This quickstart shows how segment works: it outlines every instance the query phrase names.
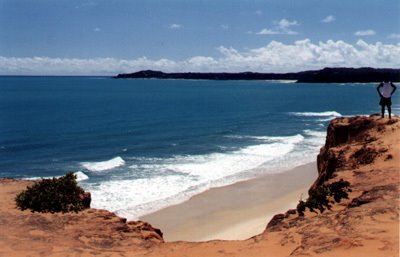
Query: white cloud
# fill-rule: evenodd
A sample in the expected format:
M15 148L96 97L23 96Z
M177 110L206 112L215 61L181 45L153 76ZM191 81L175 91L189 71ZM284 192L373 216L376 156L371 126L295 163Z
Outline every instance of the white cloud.
M396 39L400 39L400 34L393 33L389 35L388 38Z
M256 34L261 35L273 35L280 34L280 32L279 31L275 31L270 29L265 29L267 28L263 29Z
M231 47L221 46L217 48L220 57L206 56L194 56L180 61L162 58L154 60L143 57L130 60L110 58L78 59L42 57L27 57L23 58L9 57L0 57L0 74L5 75L114 75L118 73L127 73L146 69L161 70L167 72L194 71L203 72L233 72L244 71L267 72L285 72L298 71L328 67L375 67L396 68L400 67L400 44L384 44L379 42L370 44L362 40L358 40L355 44L350 44L340 40L336 41L331 40L315 43L308 39L303 39L290 44L285 44L281 42L273 41L262 47L241 51Z
M360 30L355 32L354 35L357 36L372 36L376 34L377 33L373 30L369 29L370 30Z
M194 68L194 70L199 70L194 67L198 67L203 68L209 66L217 65L218 63L214 58L210 57L199 56L195 56L185 61L186 65L190 66Z
M295 20L291 21L284 19L282 19L279 21L274 22L275 25L273 29L265 28L261 30L256 34L261 35L296 35L299 33L298 32L291 30L290 27L301 25Z
M279 20L281 21L275 22L278 24L278 28L283 29L283 30L288 28L292 26L296 26L300 24L296 21L297 20L291 21L284 19Z
M333 15L329 15L327 16L323 19L320 21L323 23L330 23L335 21L336 19Z
M228 30L230 28L229 25L223 24L222 23L221 28L224 30Z
M168 27L171 29L181 29L183 26L180 24L172 24Z
M256 15L261 16L263 13L263 11L261 10L256 10L255 13Z
M92 30L95 32L100 32L101 30L101 29L97 27Z

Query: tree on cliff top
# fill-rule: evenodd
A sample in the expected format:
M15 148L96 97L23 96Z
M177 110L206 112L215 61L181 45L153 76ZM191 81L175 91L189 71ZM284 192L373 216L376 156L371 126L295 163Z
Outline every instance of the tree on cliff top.
M17 207L22 210L28 209L34 212L68 212L73 211L77 212L90 207L91 198L90 193L84 191L77 183L76 176L73 172L69 172L64 176L56 178L38 180L32 185L27 187L27 189L17 195L15 199Z

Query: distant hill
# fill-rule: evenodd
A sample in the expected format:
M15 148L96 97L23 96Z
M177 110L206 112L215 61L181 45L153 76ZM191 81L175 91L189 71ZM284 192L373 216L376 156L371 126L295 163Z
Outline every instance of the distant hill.
M400 69L385 69L363 68L325 68L321 70L301 72L297 73L298 77L297 82L320 83L336 83L367 82L380 82L386 79L393 82L400 82Z
M386 79L395 82L400 82L400 69L377 69L367 67L369 68L326 68L319 70L315 70L292 73L260 73L256 72L222 73L201 73L195 72L173 73L166 73L159 71L147 70L126 74L119 74L112 78L151 79L171 79L214 80L295 80L299 83L351 83L380 82Z

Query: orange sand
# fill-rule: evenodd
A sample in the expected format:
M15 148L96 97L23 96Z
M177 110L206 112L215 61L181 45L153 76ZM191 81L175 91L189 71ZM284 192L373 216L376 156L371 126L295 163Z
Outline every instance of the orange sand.
M342 178L350 182L352 191L348 199L334 205L332 209L321 214L306 212L305 218L294 214L276 216L263 233L247 240L227 241L218 240L205 242L172 242L164 243L150 227L141 223L129 223L106 211L90 209L76 214L43 214L16 210L14 203L14 196L32 182L7 180L0 180L0 256L171 256L250 256L254 257L313 256L349 256L388 257L399 256L399 212L400 146L400 118L396 117L391 121L377 117L365 118L374 125L368 130L350 140L330 148L331 152L341 154L332 178L326 181L328 183ZM378 154L372 163L362 164L355 153L364 146ZM354 119L347 118L334 121L337 127L354 123ZM221 211L220 220L229 219L230 213L229 209L225 213ZM208 223L206 214L201 222ZM191 231L197 231L195 226Z

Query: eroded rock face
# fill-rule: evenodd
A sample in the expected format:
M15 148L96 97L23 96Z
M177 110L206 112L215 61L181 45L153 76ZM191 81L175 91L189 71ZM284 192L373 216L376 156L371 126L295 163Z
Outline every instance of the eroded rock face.
M398 233L400 208L398 204L399 200L399 177L400 167L399 162L400 154L400 118L393 116L391 120L377 116L363 117L339 118L332 121L329 126L325 145L321 149L317 159L319 176L309 190L311 196L321 185L328 185L341 180L349 182L351 191L347 198L338 203L332 204L332 208L322 213L307 210L304 216L289 213L275 215L267 226L264 236L270 233L279 234L283 237L280 244L285 245L292 243L296 246L289 256L315 256L319 254L329 253L325 256L342 256L344 251L350 250L358 254L354 256L398 256ZM333 254L334 250L338 254Z
M399 204L400 140L400 117L395 117L391 120L374 117L356 117L354 118L340 118L332 121L325 146L321 149L318 162L319 176L314 185L329 183L343 179L351 183L352 192L349 197L323 213L312 213L308 211L301 218L294 209L274 216L264 233L244 241L212 241L199 243L181 242L173 242L163 243L161 231L142 221L129 221L105 210L88 209L79 213L53 214L34 213L17 210L14 203L14 196L32 182L0 179L0 189L3 193L0 199L0 256L146 256L150 257L161 256L171 257L182 256L245 256L261 257L272 256L276 257L299 256L398 256L399 243L398 234L400 208Z
M354 117L346 118L348 117L338 118L332 120L327 129L327 136L324 148L328 148L327 149L338 146L342 144L347 143L354 141L358 141L362 140L365 135L365 131L373 127L375 123L373 120L368 117L363 117L358 116Z
M361 164L368 164L372 163L379 152L378 150L368 146L368 144L376 140L375 136L370 132L377 130L382 129L381 124L377 123L376 120L369 117L363 117L358 116L354 117L345 117L332 120L328 127L326 141L324 147L322 147L318 156L317 157L318 178L310 189L312 191L319 185L331 178L337 170L352 167L354 168ZM346 156L346 152L351 144L362 144L361 148L350 156Z
M138 231L142 234L142 238L146 240L153 240L161 242L163 242L163 234L160 229L156 228L153 228L152 225L146 222L140 221L131 221L127 223L127 225L130 230L134 230Z

